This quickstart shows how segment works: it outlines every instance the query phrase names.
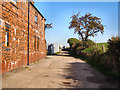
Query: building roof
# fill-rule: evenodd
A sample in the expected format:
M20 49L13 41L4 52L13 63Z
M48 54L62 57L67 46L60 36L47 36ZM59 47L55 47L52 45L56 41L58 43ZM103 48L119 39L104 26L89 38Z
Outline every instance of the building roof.
M31 1L30 3L37 11L42 17L46 20L42 14L40 12Z

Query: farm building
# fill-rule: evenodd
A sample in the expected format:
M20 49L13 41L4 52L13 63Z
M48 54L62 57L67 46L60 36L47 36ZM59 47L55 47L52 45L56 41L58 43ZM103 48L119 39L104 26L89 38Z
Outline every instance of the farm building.
M34 3L33 1L29 2L17 2L17 0L6 0L6 2L0 2L0 8L2 11L2 17L0 17L1 38L0 43L2 43L1 51L2 65L0 65L2 69L2 73L10 71L16 68L17 68L28 65L38 60L43 59L46 55L46 51L45 32L45 19L43 16L34 5ZM9 1L11 2L8 2Z

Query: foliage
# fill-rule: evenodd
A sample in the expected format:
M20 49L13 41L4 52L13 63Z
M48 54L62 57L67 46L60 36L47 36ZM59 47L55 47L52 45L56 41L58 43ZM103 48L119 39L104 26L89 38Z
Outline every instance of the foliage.
M96 44L95 42L89 39L88 38L85 42L85 43L88 49L89 48L94 48Z
M74 38L70 38L70 40L69 38L67 42L71 45L70 46L74 45L79 42L80 42L78 39Z
M87 48L83 50L80 52L89 53L93 53L91 52L95 49L91 48Z
M49 29L52 28L52 23L50 24L45 24L45 29Z
M108 49L107 53L113 55L120 57L120 38L116 38L118 39L109 39L108 44L109 42Z
M101 18L95 17L97 16L93 16L90 14L85 14L84 16L80 16L80 13L76 14L78 15L74 15L70 18L72 19L70 23L69 29L74 29L74 33L79 33L77 34L81 37L82 41L85 41L89 38L87 37L93 36L94 38L95 34L96 36L98 32L101 32L103 35L104 29L104 27L102 23L101 22Z
M94 55L102 54L103 53L102 50L98 50L97 48L87 48L81 51L81 52L89 54Z
M97 43L97 47L98 49L104 51L102 52L106 52L108 48L108 45L110 44L106 43Z
M100 48L103 46L101 45L106 45L107 49L108 50L104 53L102 49L100 49L96 48L93 46L94 47L89 46L92 41L88 41L89 42L88 45L89 47L88 48L84 47L84 45L83 41L81 41L72 46L70 51L71 53L71 55L76 56L74 57L80 58L84 60L88 63L94 67L102 73L106 75L112 79L113 81L118 80L119 84L120 82L120 47L119 49L120 45L120 38L118 37L111 37L113 38L109 39L108 43L98 43L97 46L98 44ZM87 41L85 42L87 43Z
M69 47L65 47L67 48L63 48L62 51L69 51Z
M75 38L70 38L69 40L68 38L68 42L70 45L70 50L69 50L72 54L76 55L75 54L79 55L80 52L83 51L88 48L92 48L91 53L93 54L97 54L101 52L101 50L98 50L96 47L95 49L96 43L89 39L88 39L85 41L81 41ZM86 53L88 53L87 51Z
M73 55L73 54L71 55L77 58L80 58L88 63L92 66L94 67L100 72L104 74L109 77L109 78L112 82L116 82L117 79L120 84L120 73L119 72L115 73L116 69L116 67L114 70L111 64L110 62L109 64L111 57L106 54L100 54L92 55L94 54L90 55L92 54L88 54L88 52L91 52L92 51L92 47L91 49L87 48L88 49L84 49L85 52L83 52L82 52L78 55ZM87 52L86 54L85 51L86 52ZM118 68L120 68L119 66Z
M113 38L109 39L109 42L107 43L109 43L107 52L105 53L111 57L110 61L109 61L111 65L112 65L115 70L116 68L116 72L120 72L120 38L118 37L111 37Z

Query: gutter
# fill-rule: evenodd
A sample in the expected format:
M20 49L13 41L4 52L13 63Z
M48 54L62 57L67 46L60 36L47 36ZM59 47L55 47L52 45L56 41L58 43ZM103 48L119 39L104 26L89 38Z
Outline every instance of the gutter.
M27 65L29 65L29 13L30 9L29 11L30 7L29 8L30 4L28 0L28 46L27 44L28 48L28 60Z
M43 17L46 22L46 19L45 18L35 6L35 4L34 6L32 2L29 3L37 10L37 11L42 17L42 19Z

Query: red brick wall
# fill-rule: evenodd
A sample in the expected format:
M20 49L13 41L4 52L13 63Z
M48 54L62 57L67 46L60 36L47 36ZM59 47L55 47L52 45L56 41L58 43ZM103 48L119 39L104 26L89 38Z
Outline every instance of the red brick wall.
M1 21L2 21L1 25L2 31L2 72L4 73L19 67L26 66L28 61L28 50L27 44L28 46L28 2L17 2L17 5L14 5L9 2L3 2L2 11L2 17ZM37 60L43 59L46 55L45 37L45 32L44 28L45 20L40 18L42 18L42 17L38 12L38 24L35 23L35 11L37 12L35 8L30 4L30 21L29 42L29 60L30 64ZM5 46L5 23L9 24L12 27L9 29L10 33L10 46L8 47ZM34 49L34 36L39 37L39 49L37 50ZM36 46L37 48L37 45Z
M1 31L2 28L0 24L0 74L2 70L2 29ZM2 17L2 9L1 2L2 4L1 0L0 1L0 20Z
M37 9L33 9L35 8L30 4L30 39L29 37L30 43L30 50L29 48L30 52L30 63L31 63L39 59L40 59L44 58L46 54L45 41L45 36L44 34L45 32L44 28L45 20L41 18L43 17L35 10ZM35 51L34 46L34 42L33 42L35 38L34 37L35 35L37 39L39 36L39 43L40 41L39 45L39 49L36 49ZM38 20L36 24L35 20L35 11L38 17ZM37 42L36 45L37 47ZM37 58L34 58L35 57Z

